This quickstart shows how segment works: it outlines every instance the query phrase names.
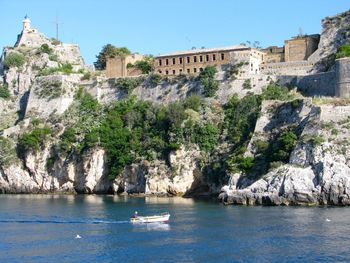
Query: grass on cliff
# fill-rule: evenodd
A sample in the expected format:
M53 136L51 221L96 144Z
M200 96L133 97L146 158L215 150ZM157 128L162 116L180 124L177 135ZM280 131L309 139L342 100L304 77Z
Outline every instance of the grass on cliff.
M7 99L11 97L11 95L7 85L4 85L0 84L0 98L2 98Z
M344 45L340 47L339 48L336 54L336 57L337 59L346 57L350 57L350 44L345 44L347 45Z
M15 52L10 52L12 53L7 54L3 62L4 65L8 68L15 67L19 68L23 66L25 64L26 60L25 56L19 53Z

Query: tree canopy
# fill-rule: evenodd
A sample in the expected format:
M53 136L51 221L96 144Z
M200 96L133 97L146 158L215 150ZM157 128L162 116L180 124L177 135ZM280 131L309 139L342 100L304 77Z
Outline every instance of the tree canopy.
M95 68L99 70L103 70L106 68L106 64L107 58L112 58L118 56L123 56L131 54L130 50L128 48L124 47L122 47L118 48L111 44L106 44L106 45L102 47L102 49L98 55L96 56L97 60L94 64Z

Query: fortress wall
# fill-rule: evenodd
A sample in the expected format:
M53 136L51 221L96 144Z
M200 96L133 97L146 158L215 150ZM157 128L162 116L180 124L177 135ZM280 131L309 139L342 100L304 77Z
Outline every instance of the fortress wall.
M291 75L279 76L277 78L280 84L285 85L289 85L297 88L303 95L310 96L334 96L335 92L335 71L330 71L332 72L328 72L310 75L304 76L295 76Z
M313 63L306 61L294 61L290 62L286 62L274 63L263 64L261 67L261 73L269 75L307 75L312 70L313 64Z
M342 58L337 60L336 61L336 66L335 73L336 71L335 81L336 85L335 96L342 97L350 97L350 58Z

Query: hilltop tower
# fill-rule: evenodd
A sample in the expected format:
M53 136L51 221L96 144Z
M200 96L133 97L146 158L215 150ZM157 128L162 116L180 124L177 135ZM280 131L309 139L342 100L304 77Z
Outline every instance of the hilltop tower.
M31 24L30 26L31 22L27 14L24 18L23 22L22 20L23 24L23 31L25 30L29 30L31 26Z

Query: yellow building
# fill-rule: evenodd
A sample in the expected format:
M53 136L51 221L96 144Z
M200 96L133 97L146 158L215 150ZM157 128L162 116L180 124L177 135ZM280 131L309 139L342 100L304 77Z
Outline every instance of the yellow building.
M241 62L248 62L250 66L250 72L248 73L258 74L260 66L264 58L264 53L256 49L241 45L237 46L232 46L219 48L203 49L195 49L191 50L174 52L174 53L160 55L155 57L154 67L154 71L160 74L165 75L193 74L197 74L202 71L207 66L212 65L217 66L231 64L235 64Z

